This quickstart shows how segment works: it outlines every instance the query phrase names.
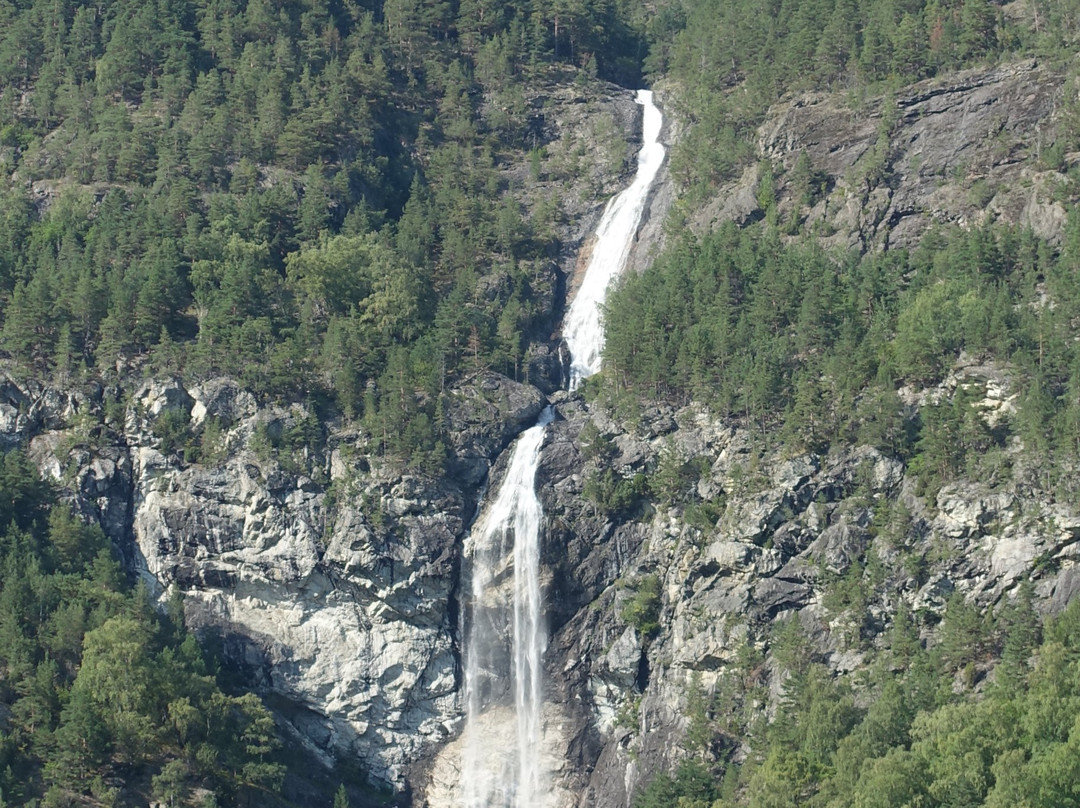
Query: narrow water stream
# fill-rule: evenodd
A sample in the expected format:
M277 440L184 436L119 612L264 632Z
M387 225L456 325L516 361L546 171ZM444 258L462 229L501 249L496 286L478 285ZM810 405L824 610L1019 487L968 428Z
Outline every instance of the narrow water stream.
M542 765L543 735L541 712L543 704L542 659L546 644L540 577L541 506L534 485L547 425L554 418L550 406L543 411L537 424L520 435L514 444L507 472L496 497L486 505L465 546L467 566L471 568L471 600L464 647L465 669L466 735L459 790L464 808L540 808L548 792ZM566 315L563 330L570 356L570 390L599 370L604 339L601 309L607 289L625 265L644 211L649 191L666 153L659 141L662 119L649 90L639 90L635 100L644 107L643 142L634 183L610 201L599 224L590 263L580 288Z

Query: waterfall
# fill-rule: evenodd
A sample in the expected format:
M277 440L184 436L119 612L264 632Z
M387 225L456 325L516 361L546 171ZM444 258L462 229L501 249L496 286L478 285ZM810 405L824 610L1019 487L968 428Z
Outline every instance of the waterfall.
M638 156L638 167L633 183L609 202L597 229L593 251L581 285L565 317L563 332L571 358L570 375L570 389L575 390L582 380L599 371L604 341L601 307L610 285L623 269L633 243L647 199L649 190L665 156L665 147L658 141L663 121L659 109L653 104L651 91L639 90L636 99L643 107L643 145Z
M542 511L535 484L545 432L554 415L548 406L534 426L521 434L514 445L505 476L495 500L486 506L465 544L466 565L471 568L470 608L464 637L466 724L459 793L464 808L540 808L548 792L542 765L542 658L546 645L540 586L540 547ZM662 119L649 91L639 90L635 100L644 107L643 143L633 184L609 202L598 228L593 254L581 287L567 315L564 332L571 357L571 389L598 370L604 339L600 309L607 289L625 263L638 227L651 184L663 160L664 150L658 141Z
M531 806L542 793L537 752L540 743L541 659L546 643L542 618L539 573L539 544L542 510L534 485L545 428L554 415L548 406L535 426L525 431L516 442L504 480L495 499L473 530L471 552L472 574L472 619L467 638L465 671L467 719L470 728L478 726L481 714L505 692L512 678L516 724L516 745L510 738L492 737L491 729L470 733L464 752L462 791L466 808L487 808L491 806ZM507 613L512 614L511 649L506 648ZM513 567L512 583L503 586L507 563ZM507 752L516 746L516 756L508 758Z

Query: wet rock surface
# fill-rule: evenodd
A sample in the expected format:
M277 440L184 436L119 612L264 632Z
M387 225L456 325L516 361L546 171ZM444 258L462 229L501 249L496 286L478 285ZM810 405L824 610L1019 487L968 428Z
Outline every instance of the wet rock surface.
M184 595L187 619L196 632L219 638L227 658L276 708L298 742L329 765L341 757L359 760L373 780L405 787L404 767L456 732L459 718L455 598L460 544L471 519L479 483L507 443L538 414L544 398L536 389L489 374L448 391L447 417L452 426L451 466L480 469L472 476L430 477L366 454L366 436L345 425L328 425L323 446L276 444L266 436L280 435L311 416L303 407L262 406L230 379L215 379L190 388L175 380L151 380L106 394L99 388L69 392L8 379L3 386L5 401L19 403L1 436L8 445L24 444L44 475L55 480L83 518L100 523L128 563L158 598L176 588Z

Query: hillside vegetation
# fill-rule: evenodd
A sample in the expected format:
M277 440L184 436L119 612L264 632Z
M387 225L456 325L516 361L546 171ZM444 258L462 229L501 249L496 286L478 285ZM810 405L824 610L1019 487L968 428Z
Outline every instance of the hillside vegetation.
M131 588L100 527L86 525L63 504L51 504L57 493L50 485L36 481L36 469L16 452L9 452L0 463L0 749L0 801L5 805L69 805L76 794L87 794L98 804L115 805L130 781L171 806L198 783L207 805L266 798L281 786L286 766L274 756L281 745L272 716L253 693L232 695L223 690L215 661L185 629L181 602L172 600L165 615L157 613L144 587Z
M671 775L659 775L634 802L640 808L713 806L897 808L904 806L1064 806L1076 804L1076 746L1080 738L1076 714L1079 691L1076 602L1041 630L1027 587L996 621L986 620L960 598L951 601L941 628L942 641L934 653L924 650L908 614L899 615L888 650L859 685L873 689L874 700L860 704L848 681L836 679L810 655L795 623L777 623L772 652L784 661L787 677L781 710L769 726L753 719L752 702L763 695L753 659L727 677L723 688L711 699L699 694L691 699L689 742L696 752ZM756 752L749 764L730 768L721 780L701 759L748 736ZM969 675L977 660L1000 655L995 681L978 697L957 697L956 679Z
M1068 4L1034 4L1023 11L981 3L801 3L761 7L686 5L668 36L654 41L649 64L676 82L675 103L690 123L686 137L673 149L672 172L685 193L668 228L668 246L644 273L626 278L608 300L604 392L617 402L659 397L677 405L695 400L756 427L763 443L819 452L854 442L873 445L913 465L930 491L963 473L975 478L999 478L1013 460L1002 451L1018 439L1047 484L1063 495L1077 490L1080 458L1080 356L1074 339L1080 312L1076 281L1080 263L1080 76L1075 65L1077 9ZM840 232L827 211L849 206L870 207L920 178L917 151L903 167L894 165L904 131L896 91L905 84L970 64L1033 54L1053 66L1045 77L1062 83L1048 130L1038 133L1040 144L1016 143L999 123L1000 154L989 156L991 170L957 162L953 176L937 176L937 186L956 185L975 213L997 194L992 166L1017 162L1054 179L1046 195L1067 220L1048 240L1004 214L966 221L954 211L919 211L945 220L903 250ZM805 148L785 165L756 153L766 136L757 130L770 104L809 90L842 92L845 103L876 121L876 138L843 177L813 163ZM980 391L962 384L955 395L924 402L918 391L942 385L959 360L1008 368L1017 403L1011 418L993 424L978 416ZM746 190L729 182L756 160L747 221L703 228L694 216L695 200ZM907 91L932 96L948 80ZM913 394L928 406L911 408Z
M8 373L74 386L146 376L233 377L262 402L304 403L310 417L281 439L299 455L325 437L319 416L355 425L371 451L427 476L445 471L447 386L488 369L524 379L530 354L551 338L562 282L556 270L577 196L606 190L586 176L612 130L570 153L553 154L545 104L562 85L662 83L682 133L670 167L680 195L661 256L610 298L606 371L586 388L630 419L651 401L696 402L752 428L762 450L824 453L851 443L871 444L914 470L924 496L962 475L1073 497L1080 487L1079 196L1078 0L995 2L683 0L641 6L619 0L314 2L285 0L0 1L0 345ZM185 631L179 602L161 616L125 576L99 528L83 524L14 448L0 472L0 804L270 804L295 770L264 704L218 670L216 656ZM769 645L787 673L782 712L767 726L753 710L760 683L753 648L723 693L693 697L688 762L641 791L639 805L1066 805L1074 801L1077 679L1076 607L1042 626L1024 592L994 620L983 620L961 601L949 606L936 650L899 626L877 668L858 689L830 678L783 623ZM1051 173L1069 223L1051 240L1007 222L937 228L910 249L845 250L809 215L837 186L809 157L787 168L761 159L758 127L774 105L810 91L835 93L853 111L880 116L878 145L848 180L871 191L900 183L890 164L897 92L908 83L1022 57L1043 61L1062 87L1051 140L1030 159ZM976 406L982 391L945 383L961 360L1004 369L1018 393L1015 413L991 424ZM703 231L691 212L755 165L755 221ZM178 465L200 460L185 414L160 420L160 445ZM645 485L630 489L608 468L589 493L613 509L644 508ZM657 592L646 586L630 617L655 634ZM972 694L976 668L1000 657L993 683ZM104 422L85 429L87 441L114 439ZM840 596L851 606L863 581L854 573ZM608 163L621 170L621 143Z
M438 464L437 394L456 373L490 367L519 376L527 343L548 315L534 301L551 293L550 263L557 254L560 205L550 197L526 206L504 169L509 162L532 163L534 179L571 179L580 168L547 158L538 91L560 81L559 64L580 65L587 75L637 82L641 24L617 4L404 3L207 2L5 3L0 9L0 160L6 176L0 226L1 348L29 373L109 373L132 366L197 378L231 373L264 397L325 400L393 440L384 449Z

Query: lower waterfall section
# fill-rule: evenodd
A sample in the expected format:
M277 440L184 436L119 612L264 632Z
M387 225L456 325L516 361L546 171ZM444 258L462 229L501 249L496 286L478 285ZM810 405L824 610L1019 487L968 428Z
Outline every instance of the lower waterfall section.
M461 780L463 803L468 808L538 805L544 793L538 753L541 737L542 679L541 663L546 641L541 610L540 567L540 532L542 513L534 484L546 427L554 415L549 406L536 424L518 438L497 497L473 531L465 553L471 560L471 620L466 634L465 669L466 719L470 732L463 752ZM512 684L516 737L509 739L481 716L506 702Z

